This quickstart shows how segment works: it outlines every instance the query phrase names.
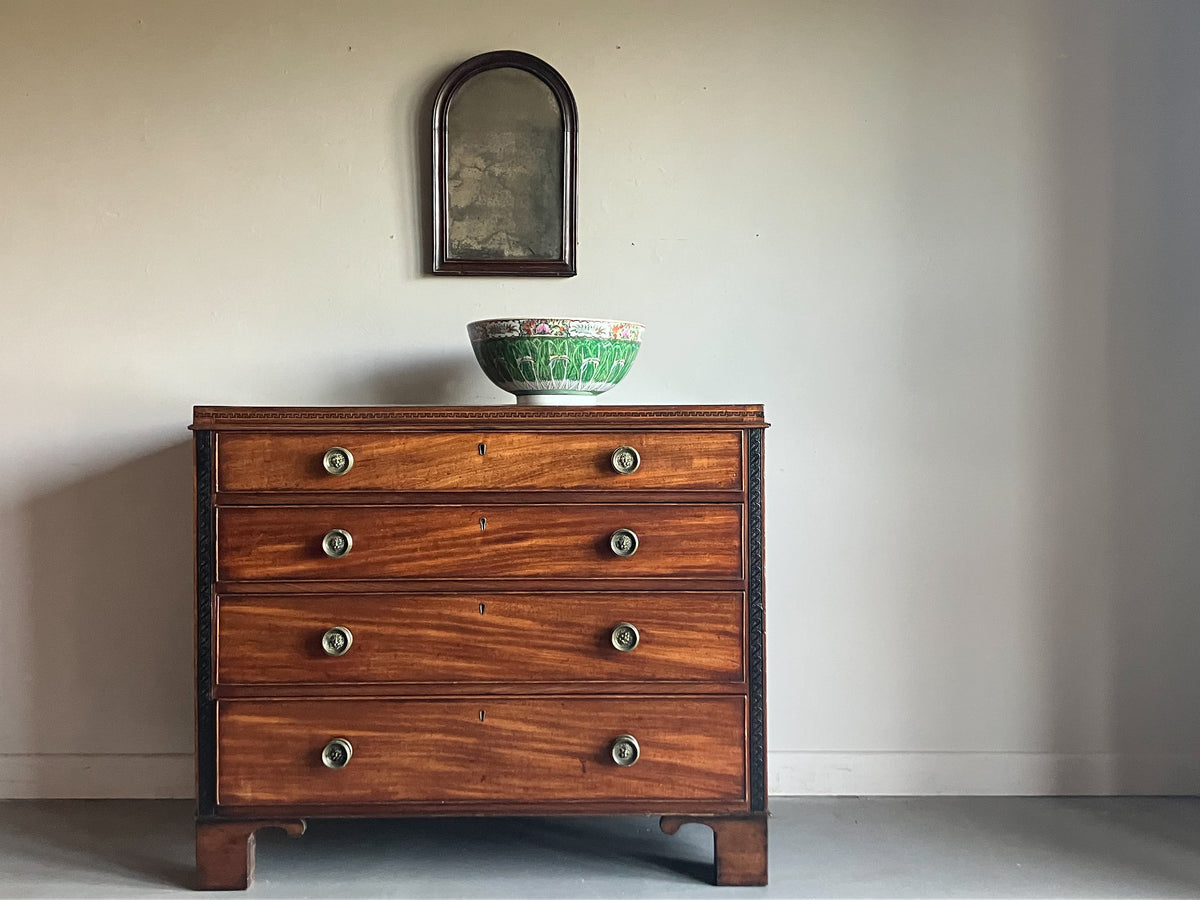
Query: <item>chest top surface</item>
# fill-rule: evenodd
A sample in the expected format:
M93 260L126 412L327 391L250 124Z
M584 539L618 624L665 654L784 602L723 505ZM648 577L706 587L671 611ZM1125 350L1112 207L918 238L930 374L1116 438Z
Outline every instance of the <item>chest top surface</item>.
M767 428L762 405L734 405L682 405L558 407L477 406L371 406L312 407L198 406L194 408L193 430L296 430L336 428L346 430L404 430L437 427L519 429L662 428Z

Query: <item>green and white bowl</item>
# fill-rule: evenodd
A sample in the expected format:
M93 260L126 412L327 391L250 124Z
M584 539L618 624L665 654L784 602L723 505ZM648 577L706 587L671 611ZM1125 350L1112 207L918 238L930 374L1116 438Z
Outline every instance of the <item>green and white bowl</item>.
M476 358L487 377L499 387L516 395L518 405L575 405L594 404L598 395L610 389L625 377L638 353L643 326L637 323L610 320L559 318L511 318L475 321L467 325L467 329Z

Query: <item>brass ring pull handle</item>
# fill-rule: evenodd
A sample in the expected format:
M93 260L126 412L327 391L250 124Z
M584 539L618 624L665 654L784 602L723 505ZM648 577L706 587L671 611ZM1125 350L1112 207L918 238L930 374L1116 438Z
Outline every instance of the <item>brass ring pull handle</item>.
M630 446L621 446L614 450L610 458L611 466L618 474L627 475L637 471L640 466L640 456L637 450Z
M342 769L349 763L353 753L353 747L347 739L341 738L335 738L325 745L321 754L321 761L328 768L335 770Z
M640 746L635 738L627 733L617 737L613 742L611 748L611 755L613 760L618 766L627 767L634 765L640 757Z
M326 451L322 460L323 467L330 475L339 476L347 474L354 465L354 457L350 450L336 445Z
M612 629L610 638L613 646L617 651L628 652L633 650L639 645L640 635L638 630L632 623L621 622Z
M329 531L322 540L322 548L324 553L331 558L341 558L348 554L352 548L353 540L351 535L347 530L335 528Z
M344 626L335 626L330 628L323 634L321 642L322 648L328 656L337 657L343 656L350 648L353 642L352 632Z
M610 548L615 555L621 557L631 557L637 550L639 542L636 533L630 529L621 528L611 534L610 539Z

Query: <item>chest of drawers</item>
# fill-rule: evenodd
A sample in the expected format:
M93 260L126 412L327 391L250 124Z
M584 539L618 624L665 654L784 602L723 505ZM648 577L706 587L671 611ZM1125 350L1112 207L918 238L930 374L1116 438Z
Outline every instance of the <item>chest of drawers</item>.
M197 869L203 889L244 889L253 877L255 832L273 826L300 834L308 817L656 814L669 834L686 822L708 823L714 832L718 884L766 883L767 812L765 755L762 408L757 406L610 407L195 408L197 539Z

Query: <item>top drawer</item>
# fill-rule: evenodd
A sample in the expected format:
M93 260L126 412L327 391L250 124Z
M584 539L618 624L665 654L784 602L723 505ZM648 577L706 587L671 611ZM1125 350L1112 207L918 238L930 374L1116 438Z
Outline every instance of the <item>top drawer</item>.
M633 432L315 433L221 433L217 440L217 491L357 491L626 490L741 490L744 484L741 431ZM335 452L327 469L326 453L336 447L350 452L346 457ZM613 460L617 448L632 448L634 452ZM617 471L634 463L634 471Z

